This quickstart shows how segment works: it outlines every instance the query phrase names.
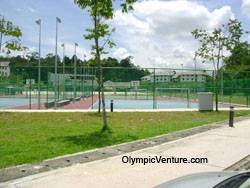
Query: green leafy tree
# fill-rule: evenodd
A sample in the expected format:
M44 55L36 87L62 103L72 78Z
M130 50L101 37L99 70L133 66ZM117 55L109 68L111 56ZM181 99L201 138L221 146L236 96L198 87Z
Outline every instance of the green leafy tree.
M202 59L204 63L205 61L212 62L213 64L215 76L215 80L216 86L215 85L216 103L216 111L218 111L218 74L217 74L220 67L221 61L223 58L223 49L225 46L226 42L226 38L223 34L221 28L217 29L215 29L210 33L205 30L201 30L197 29L192 32L193 35L195 39L198 39L201 44L201 45L195 53L195 58L198 57Z
M250 51L249 44L246 42L242 42L238 44L231 50L231 54L229 57L225 58L225 70L227 77L231 79L240 78L244 79L248 77L246 77L247 72L250 70ZM244 74L245 72L246 74Z
M249 43L246 41L242 41L241 39L244 34L248 34L249 32L244 30L242 23L237 20L230 20L230 21L227 26L227 28L229 39L230 45L228 45L230 53L230 55L224 59L226 72L230 72L227 74L231 80L237 77L240 78L244 78L246 75L242 72L250 70L250 54Z
M216 111L218 111L218 85L219 71L222 66L222 64L226 57L224 56L225 52L232 52L235 48L240 42L240 39L244 32L240 22L238 20L234 20L230 19L227 25L223 25L219 28L216 28L211 32L201 29L195 29L195 30L191 32L195 39L199 40L200 46L198 49L195 53L195 58L201 58L203 62L209 62L213 64L215 76L215 83L216 105Z
M94 58L98 67L98 80L97 78L98 86L99 106L98 110L100 113L102 105L103 127L103 131L107 130L109 129L107 121L107 117L106 113L104 93L103 76L102 63L101 59L101 55L107 53L105 49L107 46L111 48L116 44L110 39L111 33L115 31L115 29L110 27L106 21L113 19L114 15L114 4L115 0L73 0L81 9L87 9L88 13L91 18L93 24L93 28L86 29L87 33L84 35L86 39L95 41L92 47L92 55L96 58ZM126 13L133 9L132 4L137 0L121 0L120 3L123 12Z
M6 52L9 53L12 51L19 51L23 49L21 45L20 38L22 35L22 33L19 27L14 25L12 22L7 20L3 17L0 21L0 52L4 49L6 49ZM6 39L6 40L3 39L7 38Z

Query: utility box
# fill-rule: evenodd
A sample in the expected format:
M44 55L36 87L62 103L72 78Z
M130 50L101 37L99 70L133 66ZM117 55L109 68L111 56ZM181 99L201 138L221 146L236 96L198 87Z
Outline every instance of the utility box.
M198 92L199 107L199 111L213 111L213 93L211 92L200 92L199 94Z

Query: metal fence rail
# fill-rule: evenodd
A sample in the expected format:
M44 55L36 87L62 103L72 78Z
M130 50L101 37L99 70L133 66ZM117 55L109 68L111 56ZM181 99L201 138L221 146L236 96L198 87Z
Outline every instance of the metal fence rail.
M250 72L246 71L237 73L237 74L225 71L217 75L211 70L203 70L164 68L117 67L103 67L104 83L104 90L107 101L114 100L114 107L121 108L142 108L147 109L168 108L168 104L178 105L175 108L185 108L195 106L198 99L197 93L202 92L211 92L219 94L219 100L220 104L235 104L250 107ZM41 66L41 77L39 80L38 68L26 65L22 67L12 66L9 77L0 76L0 108L29 109L46 109L51 108L60 109L69 108L87 109L96 108L98 99L98 69L94 67L79 65L75 70L73 66L58 66L55 74L54 67L46 66Z

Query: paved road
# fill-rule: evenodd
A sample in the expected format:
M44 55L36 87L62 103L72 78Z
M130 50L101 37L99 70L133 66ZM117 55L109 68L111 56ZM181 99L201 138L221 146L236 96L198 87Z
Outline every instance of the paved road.
M62 188L105 187L153 187L171 179L191 173L210 171L220 171L231 165L250 154L250 120L245 120L235 124L235 128L224 127L222 128L212 130L182 139L126 154L127 156L136 157L160 156L169 157L204 157L208 158L208 164L148 164L147 165L139 164L131 165L122 163L122 155L88 163L82 164L78 164L73 166L39 174L13 181L3 186L10 188L18 187L25 188L46 188L50 187L57 188Z

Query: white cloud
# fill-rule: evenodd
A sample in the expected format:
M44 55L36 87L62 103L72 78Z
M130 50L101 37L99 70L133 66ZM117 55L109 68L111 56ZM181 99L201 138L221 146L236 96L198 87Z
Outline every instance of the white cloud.
M27 10L31 12L32 13L36 12L37 11L33 8L29 6L28 8L27 6Z
M75 47L73 42L65 42L58 41L58 44L57 51L60 57L61 56L62 58L63 54L63 50L61 46L64 42L65 45L65 55L69 57L71 57L74 55L75 51ZM55 38L51 38L51 37L44 40L42 41L42 45L43 45L41 50L42 50L42 54L46 55L46 53L55 53ZM87 60L91 58L91 52L85 48L83 47L79 44L79 46L77 46L76 51L77 57L83 60L85 59ZM48 49L53 49L52 51L50 50L48 52ZM43 51L44 49L46 50L45 52ZM44 48L43 46L47 46ZM38 51L37 47L36 50L37 51Z
M120 59L120 60L125 58L129 56L131 56L131 54L126 50L128 49L122 48L118 48L114 50L112 54L113 56L114 57Z
M171 1L147 0L149 1L145 1L134 3L134 11L127 14L122 14L120 10L116 11L115 17L113 23L117 30L117 38L122 46L134 56L136 64L147 67L151 67L155 66L160 67L180 67L183 63L185 67L193 66L193 56L194 52L197 47L197 43L191 35L191 31L197 28L202 28L210 30L228 21L228 19L234 17L230 6L225 6L211 11L203 5L194 1L187 1L183 0Z
M241 5L242 11L250 20L250 0L243 0L242 3L242 7Z
M90 51L89 51L84 48L80 46L79 45L76 49L76 51L77 57L83 60L85 59L87 60L91 58L91 56ZM67 43L66 41L65 46L65 52L67 56L72 57L74 55L75 47L73 43ZM62 56L62 51L60 48L60 53Z

